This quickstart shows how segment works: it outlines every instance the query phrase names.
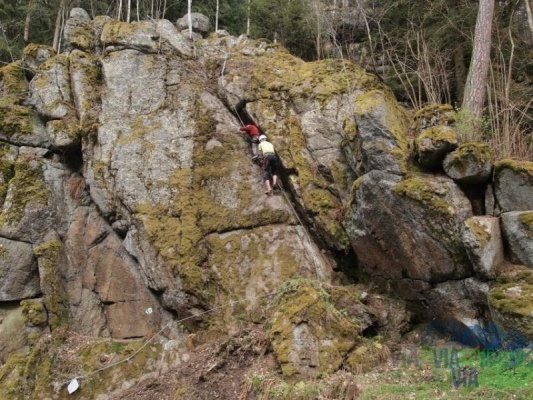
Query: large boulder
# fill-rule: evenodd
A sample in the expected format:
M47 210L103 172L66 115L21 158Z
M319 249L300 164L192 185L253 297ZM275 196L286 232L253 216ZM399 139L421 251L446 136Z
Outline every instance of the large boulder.
M503 233L513 262L523 264L533 269L533 211L515 211L513 212L508 212L501 215Z
M472 210L468 200L454 182L448 178L417 175L403 180L400 176L377 171L373 171L360 178L354 183L352 204L347 211L344 224L358 257L359 263L372 275L389 280L407 283L412 279L412 292L419 283L442 282L451 279L462 279L471 275L472 269L461 241L462 225L465 220L472 216Z
M52 57L56 55L56 51L51 47L46 45L34 44L29 44L24 48L22 58L22 65L25 70L29 75L33 76L39 70L40 65Z
M318 282L306 281L289 281L283 288L275 303L269 335L271 339L274 352L284 375L293 378L312 378L336 371L341 365L355 345L363 341L355 334L360 328L356 322L357 317L363 317L368 311L363 305L353 318L340 312L331 301L331 288L323 287ZM353 360L354 364L359 360Z
M446 155L457 147L458 143L456 132L452 127L445 125L438 125L424 130L415 140L416 154L415 158L417 158L421 166L428 169L433 169L440 168Z
M448 154L444 159L443 166L446 174L459 183L470 184L478 184L485 183L490 179L493 166L493 152L489 145L477 143L463 143L454 151Z
M40 66L39 70L30 83L31 103L40 114L50 119L59 119L65 117L73 111L73 107L69 68L69 57L65 54L59 54L46 61Z
M504 253L499 220L498 218L483 216L474 216L464 222L463 242L469 258L473 266L475 271L480 278L489 280L496 278L496 270L504 262Z
M407 148L408 144L406 137L408 126L408 119L389 94L379 91L369 91L355 98L355 120L357 128L357 134L364 170L368 172L375 170L398 174L406 173Z
M415 112L413 120L413 129L417 132L425 130L435 126L452 125L455 123L457 118L456 113L452 105L448 104L432 104L421 108Z
M185 35L181 34L178 30L170 21L163 19L159 20L147 21L146 24L151 24L158 33L163 43L161 45L164 51L166 45L168 47L167 51L176 53L181 56L187 58L192 58L194 51L192 43Z
M209 18L204 15L200 13L191 13L190 16L191 26L193 31L201 34L205 36L209 32L210 28L210 23ZM189 28L189 13L181 18L178 19L176 23L179 30L184 30Z
M17 61L0 68L0 93L2 97L2 101L0 104L0 140L17 145L46 146L50 141L45 128L44 124L33 109L21 104L26 104L26 95L28 91L28 85L21 62Z
M495 175L494 179L496 200L502 212L517 211L522 211L533 210L533 162L522 161L522 162L505 159L495 164Z
M108 21L103 27L100 39L105 46L114 46L110 49L124 49L124 48L137 50L148 53L155 53L159 47L159 41L160 35L153 27L147 24L136 24L118 21Z
M512 344L520 345L524 347L528 345L533 339L533 312L532 308L533 300L533 276L531 271L518 268L509 273L504 275L491 289L488 295L488 299L492 318L503 336L508 337Z
M66 22L63 31L63 39L64 45L68 50L77 49L86 51L89 50L95 46L97 38L93 24L89 15L83 8L72 8L69 17Z

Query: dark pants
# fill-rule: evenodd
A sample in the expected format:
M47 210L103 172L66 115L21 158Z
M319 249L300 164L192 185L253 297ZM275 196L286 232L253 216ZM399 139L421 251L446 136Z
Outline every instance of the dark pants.
M263 159L264 160L263 169L264 167L263 174L263 180L266 181L271 180L273 175L278 175L278 159L276 155L274 154L266 154Z

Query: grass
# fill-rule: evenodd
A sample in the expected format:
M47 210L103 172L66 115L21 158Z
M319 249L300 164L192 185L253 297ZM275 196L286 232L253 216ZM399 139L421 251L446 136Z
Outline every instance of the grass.
M379 372L370 373L357 377L357 383L362 388L361 399L436 399L440 398L469 399L533 399L533 355L526 353L514 353L514 363L511 358L512 352L502 352L488 356L475 349L460 350L455 353L458 357L460 367L476 368L478 372L478 386L462 386L454 389L452 382L452 373L450 368L435 368L433 349L423 348L419 350L419 363L410 362L411 358L407 356L398 360L396 368L386 368ZM449 359L451 354L449 347Z

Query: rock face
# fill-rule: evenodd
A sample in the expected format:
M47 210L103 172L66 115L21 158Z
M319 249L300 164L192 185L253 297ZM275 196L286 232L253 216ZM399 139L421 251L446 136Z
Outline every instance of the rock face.
M354 186L354 198L344 223L361 265L372 275L411 287L429 287L429 282L441 282L451 279L461 279L471 275L471 268L466 259L466 254L460 240L462 222L472 215L470 203L453 182L445 177L432 177L421 175L406 179L379 171L372 171L358 180ZM408 296L415 299L417 290L413 289Z
M207 34L210 29L210 22L208 18L204 15L200 13L191 13L190 18L191 24L193 31L199 33L203 35ZM188 29L189 25L189 15L185 15L185 16L177 20L176 24L177 24L178 29L183 30Z
M445 156L457 147L458 143L455 131L452 127L445 125L439 125L425 130L418 136L415 142L416 148L416 157L421 166L428 169L435 169L441 166Z
M496 277L503 246L495 219L473 218L472 204L463 191L490 178L478 157L456 176L456 155L448 154L447 178L440 170L441 161L456 144L451 136L442 144L434 134L430 144L420 135L416 159L435 174L420 173L410 157L409 129L438 129L447 134L453 121L449 107L420 114L413 120L394 100L391 91L376 78L355 65L337 59L306 63L292 56L277 44L219 33L193 42L169 21L143 21L130 24L73 10L63 32L66 51L57 55L45 48L27 48L24 62L31 70L24 74L21 61L0 68L0 305L22 301L0 323L0 339L12 335L21 352L35 351L29 361L43 358L43 366L55 364L61 359L45 341L66 331L87 337L130 340L155 336L178 340L184 330L205 339L239 331L243 323L268 323L271 345L286 377L316 377L343 369L363 371L388 358L388 346L361 336L365 331L396 339L409 328L411 310L422 319L450 319L472 331L486 321L488 282ZM502 162L495 168L494 201L503 211L504 240L518 261L531 267L528 209L533 209L530 164ZM250 161L249 140L238 130L240 123L256 122L274 145L283 168L280 175L284 190L279 196L265 196L261 169ZM0 358L10 358L13 373L0 374L0 385L9 382L14 387L37 367L10 355L15 347L0 347ZM344 284L343 272L357 279L361 267L380 288L398 298L394 301ZM34 387L22 386L17 398L59 398L50 385L39 382ZM118 389L112 379L94 390L96 395ZM146 347L149 360L164 359L157 345ZM507 309L493 296L491 310L505 314ZM500 317L502 329L512 320ZM155 361L147 369L156 372ZM65 376L49 372L57 380Z
M512 261L525 265L530 268L533 268L533 211L515 211L515 212L502 213L502 222L503 232L509 247Z
M483 279L494 279L496 276L496 269L504 262L504 253L499 220L492 217L474 217L465 221L464 225L463 240L467 253L476 273Z
M488 181L492 172L493 163L492 165L493 156L492 151L487 145L476 143L463 143L456 150L448 154L445 158L443 164L444 169L448 176L460 183L477 184L484 183Z
M502 160L495 165L495 194L499 207L503 212L514 211L522 211L533 210L533 162L518 162L510 160Z

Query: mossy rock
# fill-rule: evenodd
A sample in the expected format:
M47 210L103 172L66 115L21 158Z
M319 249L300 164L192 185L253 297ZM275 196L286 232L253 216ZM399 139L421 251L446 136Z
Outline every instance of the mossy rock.
M68 325L68 301L66 293L62 285L62 277L59 269L63 250L63 245L59 240L55 239L39 244L34 249L34 253L38 260L44 304L49 314L50 326L54 330Z
M524 173L528 175L533 177L533 162L527 161L520 161L509 159L504 159L495 164L495 171L498 173L505 169L509 169L519 173Z
M17 61L0 68L0 80L1 84L0 88L0 92L3 98L2 103L6 103L6 97L11 98L13 102L19 104L26 98L28 90L28 84L25 78L24 72L21 61Z
M3 104L0 99L0 134L7 138L26 135L31 135L33 132L32 112L28 107L12 104Z
M492 315L495 321L505 332L510 333L517 334L528 341L533 341L533 284L522 282L511 282L509 283L497 284L489 291L488 300Z
M518 161L510 159L505 159L496 163L494 167L494 182L495 196L498 204L502 212L517 211L524 211L533 210L533 162L527 161Z
M159 43L158 44L159 35L155 29L145 24L135 24L118 21L107 21L103 27L101 38L102 43L107 46L112 45L122 46L143 51L149 51L154 52L157 50Z
M387 345L373 340L364 339L363 343L350 353L345 362L345 367L347 368L356 374L366 373L374 368L387 362L390 358L390 351Z
M0 204L3 204L9 187L10 180L14 177L15 173L15 161L16 155L13 149L9 145L4 143L0 143Z
M283 374L287 377L310 376L322 376L336 371L342 363L345 356L358 340L357 334L358 330L357 323L335 308L327 288L320 283L307 280L293 280L285 283L281 288L273 306L274 312L269 332L276 357L281 366Z
M435 168L440 166L446 154L453 150L457 147L458 143L456 132L449 126L445 125L437 125L423 131L414 141L415 146L416 156L421 166L428 168Z
M417 132L427 129L433 126L442 125L453 125L457 119L456 113L452 105L448 104L433 104L423 107L416 111L413 117L413 124L412 128Z
M414 174L394 186L393 191L400 196L409 198L416 201L445 216L452 217L452 212L449 204L446 198L446 194L441 187L433 182L428 178L421 175Z
M13 178L9 182L8 196L5 199L10 201L0 217L0 225L7 223L11 225L19 223L25 215L26 206L30 204L47 204L49 197L49 190L44 183L43 169L41 163L37 160L30 157L21 157L15 162Z
M488 145L483 143L470 142L461 144L456 150L446 156L443 164L445 172L453 179L459 182L469 184L478 184L486 182L490 179L493 166L494 154L492 150Z
M38 299L29 299L21 301L22 311L23 318L25 323L30 326L40 326L46 324L48 320L47 313L42 300Z
M41 64L50 58L56 55L56 51L52 47L45 45L32 43L27 45L23 50L22 61L23 65L26 70L30 75L34 75L39 68Z

